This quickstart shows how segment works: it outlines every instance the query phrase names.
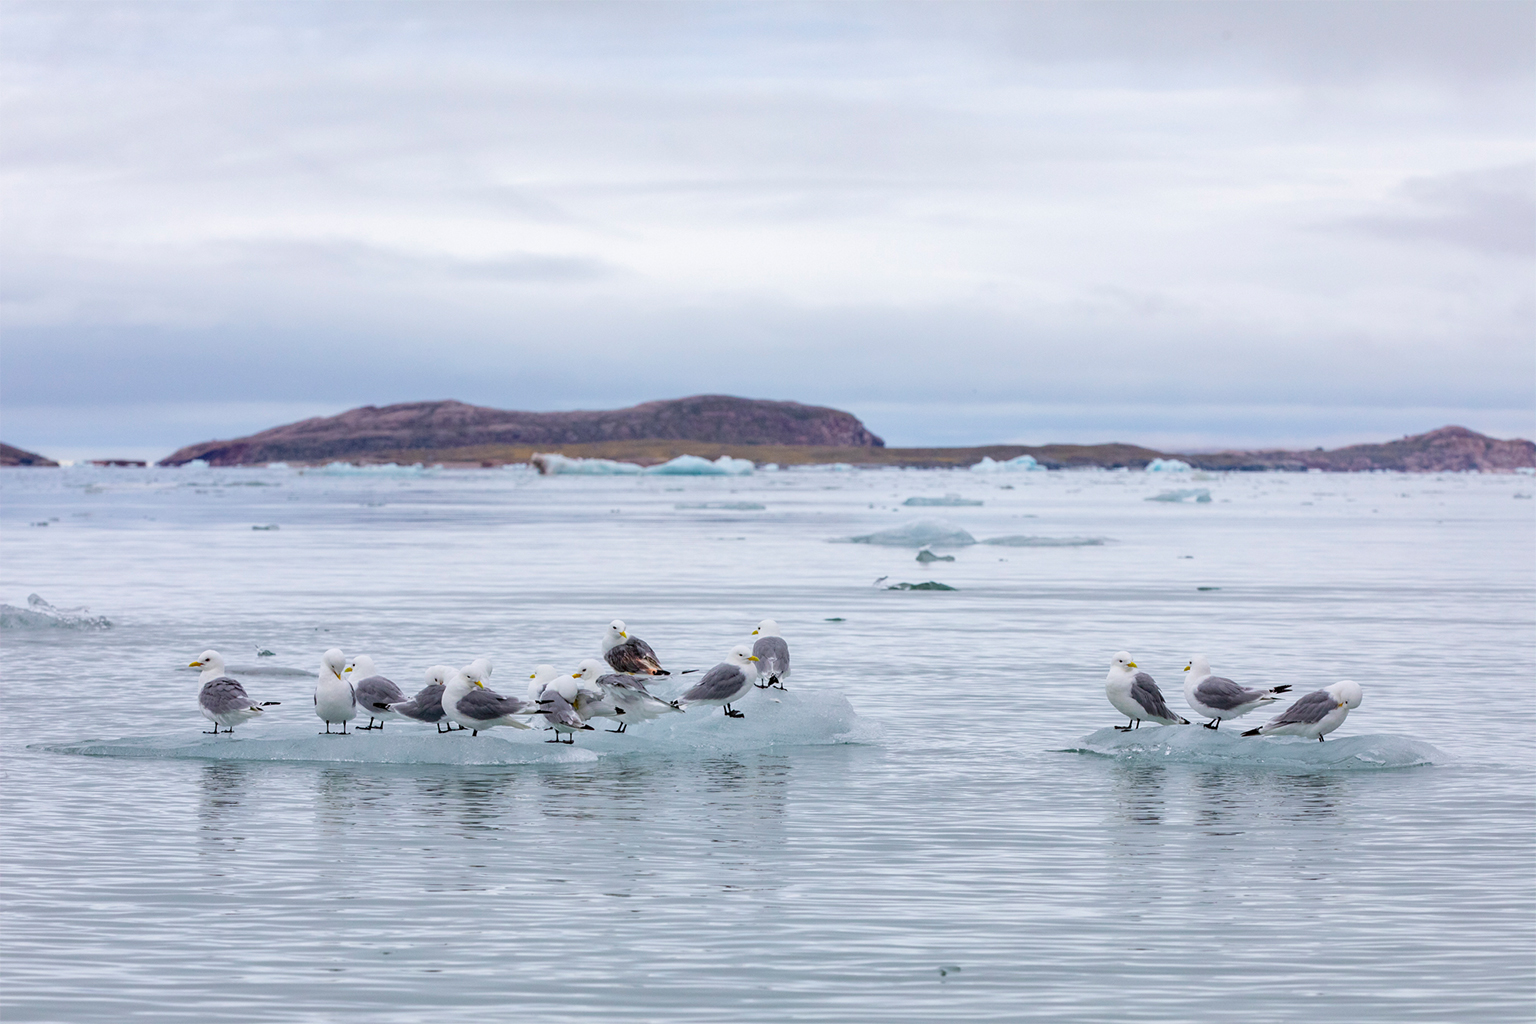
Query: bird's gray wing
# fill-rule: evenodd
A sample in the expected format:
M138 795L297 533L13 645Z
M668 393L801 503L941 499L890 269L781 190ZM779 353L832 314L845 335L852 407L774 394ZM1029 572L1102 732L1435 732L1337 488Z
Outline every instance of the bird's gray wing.
M223 714L246 709L255 705L244 689L242 684L233 678L224 676L210 680L202 686L199 695L200 706L212 714Z
M737 692L747 680L745 674L739 666L727 663L721 663L708 671L699 682L683 694L681 699L685 701L720 700L731 696Z
M632 636L629 640L610 649L605 656L609 665L619 672L644 675L667 674L661 667L655 653L645 641Z
M548 693L541 703L542 707L539 713L544 715L551 721L573 728L580 728L584 726L584 722L569 702L557 693Z
M604 688L610 688L629 691L637 691L649 694L643 678L623 673L610 673L596 678L597 685Z
M505 697L482 687L474 687L458 701L457 709L460 714L467 718L486 721L517 713L525 708L525 702L515 698Z
M1195 689L1195 695L1200 703L1217 710L1231 710L1252 702L1264 696L1262 692L1244 687L1229 679L1212 676L1200 682Z
M403 691L393 681L381 676L373 676L362 680L354 685L356 701L367 710L372 711L377 704L402 702L406 699Z
M1137 672L1134 677L1130 692L1131 698L1152 717L1172 719L1176 717L1169 709L1161 692L1153 678L1147 672Z
M444 716L442 704L442 695L445 688L442 684L429 684L420 691L409 701L391 703L389 709L406 717L425 722L431 723L440 721Z
M755 641L752 653L759 658L759 674L766 676L777 676L789 671L789 650L786 642L782 637L766 636Z
M1267 724L1274 726L1289 724L1312 724L1320 721L1329 713L1338 707L1340 703L1332 694L1325 690L1318 690L1304 696Z

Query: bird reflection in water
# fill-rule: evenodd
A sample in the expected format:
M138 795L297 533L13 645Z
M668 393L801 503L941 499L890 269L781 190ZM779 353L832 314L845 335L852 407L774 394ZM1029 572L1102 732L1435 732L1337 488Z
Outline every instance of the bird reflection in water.
M199 838L213 844L213 849L206 851L216 855L227 851L244 840L234 829L251 783L251 767L239 762L225 761L204 765L199 776L199 793L198 816L200 820Z
M1115 778L1115 806L1120 817L1128 823L1142 825L1157 825L1164 822L1166 814L1164 793L1166 768L1160 765L1129 764L1120 766Z

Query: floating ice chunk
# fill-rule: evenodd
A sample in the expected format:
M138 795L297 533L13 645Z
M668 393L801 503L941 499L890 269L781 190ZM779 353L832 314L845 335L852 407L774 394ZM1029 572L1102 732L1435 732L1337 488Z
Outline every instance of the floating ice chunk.
M977 543L972 535L960 527L942 520L923 519L911 522L901 526L865 535L848 538L848 542L901 547L942 547L967 546Z
M552 453L539 453L532 456L531 462L542 475L636 475L642 473L642 467L637 464L605 459L572 458Z
M1021 535L1011 535L984 539L981 544L1014 547L1067 547L1100 546L1108 542L1111 538L1078 536L1060 537Z
M266 524L264 525L252 525L251 529L255 531L276 531L280 529L279 524Z
M1515 468L1514 472L1518 474L1529 475L1536 475L1536 467L1524 466Z
M746 459L739 459L724 455L713 461L693 455L681 455L665 463L645 468L644 473L652 475L731 476L750 475L754 469L753 461Z
M1159 472L1187 472L1193 468L1189 463L1176 459L1156 458L1147 464L1145 471L1150 473Z
M1199 503L1208 503L1213 501L1208 488L1188 488L1165 491L1155 496L1148 497L1144 500L1175 503L1187 501L1191 499Z
M1244 737L1235 732L1218 732L1187 726L1146 726L1127 734L1107 726L1078 741L1068 752L1091 754L1127 761L1272 768L1281 770L1342 771L1403 768L1447 763L1451 758L1430 744L1407 737L1387 735L1345 736L1322 743L1293 737Z
M266 469L271 470L290 470L289 464L285 462L270 462L266 464ZM192 465L203 460L193 460L187 465Z
M984 501L964 498L958 494L950 493L940 497L912 497L903 502L904 506L931 507L983 506Z
M888 586L884 589L898 591L956 591L957 588L934 581L928 581L920 583L903 582Z
M579 733L574 746L551 749L544 731L442 734L407 723L391 723L386 731L377 734L317 736L307 725L273 718L248 726L249 733L215 738L185 731L176 736L86 740L60 745L39 745L39 749L85 756L191 760L337 762L383 764L510 765L593 761L611 755L740 752L778 747L878 742L878 729L861 719L840 692L793 688L787 691L754 691L733 705L745 713L743 719L728 719L716 709L697 708L633 726L620 735L603 730Z
M917 553L916 561L925 564L937 561L942 561L951 562L955 561L955 556L951 555L938 555L925 547Z
M395 463L373 464L356 464L343 461L333 461L321 467L300 471L311 475L338 476L366 475L371 476L413 476L426 474L431 471L421 463L404 466Z
M766 506L762 504L753 502L704 502L700 503L675 503L674 508L681 510L721 510L748 511L765 510Z
M26 608L0 603L0 628L15 629L109 629L113 624L104 616L91 616L88 608L58 609L34 592L28 596Z
M974 464L969 467L972 472L989 473L1019 471L1044 471L1045 467L1041 466L1033 456L1025 454L1006 461L997 461L988 456L984 456L979 462Z

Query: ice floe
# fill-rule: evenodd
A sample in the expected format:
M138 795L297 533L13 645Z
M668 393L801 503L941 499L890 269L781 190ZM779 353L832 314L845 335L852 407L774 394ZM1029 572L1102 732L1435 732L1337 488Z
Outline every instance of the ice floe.
M725 454L713 461L693 455L681 455L665 463L648 467L643 471L649 475L728 476L750 475L754 469L754 464L751 460L734 458Z
M343 461L334 461L323 466L305 469L299 472L310 475L333 476L420 476L433 471L423 464L401 465L395 463L373 464L356 464Z
M1193 468L1189 463L1176 459L1155 458L1145 466L1145 471L1150 473L1165 472L1187 472Z
M573 458L551 453L540 453L533 455L531 461L541 474L550 475L639 475L643 468L638 464L605 459Z
M1108 726L1082 738L1064 752L1089 754L1140 763L1186 764L1311 771L1343 771L1393 769L1449 763L1450 757L1427 742L1411 738L1384 734L1336 737L1325 742L1289 737L1250 737L1186 726L1152 726L1125 733Z
M1153 496L1149 496L1144 500L1173 503L1184 502L1191 500L1200 503L1208 503L1212 501L1209 489L1205 488L1189 488L1165 491Z
M720 510L743 511L757 511L766 509L766 505L754 502L703 502L699 503L674 503L674 508L681 510Z
M615 755L685 755L695 753L743 752L768 748L878 742L877 727L858 717L844 696L834 691L791 689L772 693L754 691L738 704L746 717L729 720L716 709L695 708L684 714L668 715L618 735L602 730L581 733L573 746L545 744L551 734L544 731L443 734L407 723L391 723L387 730L370 735L315 735L308 726L273 721L234 736L206 737L189 729L175 736L85 740L64 744L36 745L51 752L83 756L191 760L402 764L503 765L591 761Z
M987 473L1022 471L1044 471L1045 467L1040 465L1036 459L1032 456L1025 454L1009 460L1001 461L994 460L986 455L978 462L969 467L972 472Z
M1070 547L1101 546L1108 542L1111 538L1076 536L1059 537L1026 535L1010 535L984 539L981 544L1012 547Z
M948 547L973 545L977 542L970 533L955 525L941 520L922 519L874 533L847 538L845 542L900 547Z
M908 498L903 502L903 506L922 507L941 507L982 506L985 501L964 498L958 494L951 493L940 497L924 497L920 496Z
M15 629L81 629L88 630L109 628L113 625L107 617L90 615L87 607L67 609L57 608L36 593L28 595L26 608L7 604L0 604L0 628Z

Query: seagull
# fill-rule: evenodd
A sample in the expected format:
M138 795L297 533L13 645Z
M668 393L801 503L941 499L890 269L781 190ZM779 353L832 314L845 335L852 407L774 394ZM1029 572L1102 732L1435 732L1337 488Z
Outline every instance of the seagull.
M1305 695L1278 716L1262 726L1243 732L1243 736L1270 735L1297 735L1310 738L1314 736L1322 743L1325 735L1337 729L1344 721L1350 710L1359 706L1363 697L1361 687L1352 680L1343 680L1329 686Z
M581 698L580 684L573 673L553 678L542 684L536 701L539 708L538 714L544 715L551 728L557 733L555 738L546 742L573 744L575 731L592 731L593 727L586 724L574 706ZM562 735L568 738L561 741Z
M778 625L774 619L764 619L751 635L761 637L753 644L752 652L759 660L758 670L760 678L766 678L767 682L756 682L758 688L777 687L784 690L783 679L787 678L790 672L789 650L786 642L781 636Z
M356 701L360 709L369 714L370 720L368 726L358 727L358 731L383 730L385 717L391 714L388 704L405 702L405 695L398 685L377 673L374 660L364 653L355 657L345 671L353 686Z
M726 717L743 718L744 714L731 708L731 703L745 695L751 688L758 675L756 664L758 659L749 646L742 644L731 649L726 660L707 671L699 682L682 694L677 703L685 707L697 704L722 706Z
M604 662L597 659L584 659L570 677L577 681L577 694L571 705L584 722L593 717L618 719L627 713L608 697L607 691L596 682L600 676L607 674Z
M1159 688L1150 674L1139 670L1128 652L1122 651L1117 653L1107 676L1105 689L1109 702L1130 720L1126 726L1113 726L1118 731L1130 731L1134 727L1138 729L1141 721L1148 720L1167 725L1179 724L1188 725L1189 721L1169 709Z
M653 649L644 641L627 633L625 622L615 619L609 625L602 641L602 651L605 660L615 671L635 675L671 675L667 670L662 669Z
M339 649L331 648L322 655L322 665L314 695L314 713L326 723L325 734L331 734L330 725L338 723L342 726L341 734L346 735L346 723L358 716L358 711L354 688L343 676L347 659Z
M1277 694L1289 691L1290 685L1280 685L1263 689L1255 689L1244 687L1229 679L1212 675L1207 657L1203 655L1195 655L1183 669L1188 674L1184 686L1184 695L1187 703L1195 712L1211 719L1204 727L1217 730L1221 721L1239 717L1250 712L1263 704L1275 702Z
M677 701L666 701L650 693L646 688L643 678L621 673L611 673L598 676L595 683L604 690L607 699L625 716L617 728L609 732L624 733L630 721L648 721L670 712L682 712L683 709Z
M442 698L442 705L447 718L477 735L479 731L503 725L526 730L532 727L512 716L538 713L526 701L502 696L484 686L482 670L472 664L469 669L453 672L446 682Z
M241 683L225 674L224 658L215 650L206 650L188 665L202 670L199 677L200 689L198 697L200 713L214 724L214 728L204 733L218 735L222 724L230 734L234 726L262 714L262 708L280 705L277 701L255 702L249 697Z
M446 679L453 670L447 666L439 665L428 669L426 673L427 685L408 701L374 705L383 711L391 712L406 718L436 725L438 733L454 731L455 727L451 721L446 721L442 700Z

